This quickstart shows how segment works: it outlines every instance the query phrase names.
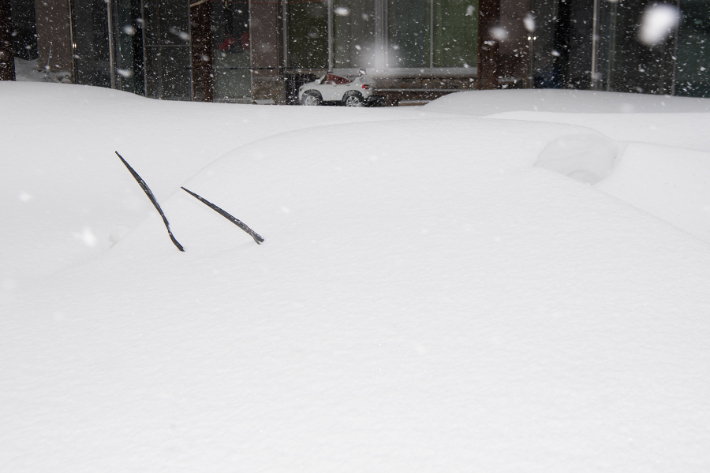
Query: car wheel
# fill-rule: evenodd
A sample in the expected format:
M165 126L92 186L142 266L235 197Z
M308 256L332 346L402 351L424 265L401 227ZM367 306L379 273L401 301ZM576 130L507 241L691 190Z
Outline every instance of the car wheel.
M343 104L350 107L358 107L363 105L364 101L362 95L356 92L352 92L354 93L350 93L344 97Z
M311 90L305 91L302 95L301 100L301 104L307 106L319 106L322 102L322 97L320 93L316 91Z

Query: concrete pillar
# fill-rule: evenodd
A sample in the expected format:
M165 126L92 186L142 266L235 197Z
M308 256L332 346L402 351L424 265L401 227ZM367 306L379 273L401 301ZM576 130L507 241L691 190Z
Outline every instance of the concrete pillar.
M494 28L499 27L500 13L500 4L501 0L480 0L479 7L479 30L478 53L478 88L483 90L486 89L494 89L498 87L498 61L500 41L494 37Z
M285 104L286 96L284 76L282 66L283 51L281 6L279 2L250 2L250 37L252 80L252 97L256 100L272 100L277 104Z
M69 0L35 0L36 20L39 59L38 64L48 72L69 72L73 81L72 53L71 42L71 30L70 26L71 20L69 4Z
M505 41L500 42L498 64L498 76L508 82L501 84L499 78L499 85L527 88L531 88L533 84L532 75L532 42L528 38L532 33L528 32L525 26L524 18L529 14L532 8L530 0L506 0L501 3L499 24L505 30L507 37ZM513 83L509 82L510 78L516 81Z
M531 69L532 53L531 47L532 42L529 38L530 33L526 29L524 20L531 10L531 0L480 0L479 15L479 45L478 84L480 89L491 89L513 87L532 87Z

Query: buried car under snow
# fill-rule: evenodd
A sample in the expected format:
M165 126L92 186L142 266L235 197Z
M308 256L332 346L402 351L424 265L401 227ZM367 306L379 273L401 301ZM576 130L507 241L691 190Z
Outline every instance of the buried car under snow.
M383 98L374 94L375 82L372 78L365 75L363 70L360 75L353 79L331 73L327 73L316 80L305 84L300 87L298 94L299 102L303 105L319 105L324 103L333 104L341 104L347 106L358 106L374 104L378 102Z

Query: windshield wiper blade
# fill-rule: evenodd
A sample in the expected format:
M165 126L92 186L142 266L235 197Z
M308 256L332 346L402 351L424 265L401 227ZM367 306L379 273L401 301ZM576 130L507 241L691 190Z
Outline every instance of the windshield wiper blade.
M184 187L180 187L185 191L230 221L239 227L253 238L256 243L259 244L264 241L264 238L259 235L255 232L248 226L244 223L219 207L195 193L189 190Z
M181 252L185 251L181 244L176 239L172 233L167 219L151 190L150 189L147 184L138 174L116 150L115 152L117 156L118 156L141 187L162 218L168 233L172 242Z

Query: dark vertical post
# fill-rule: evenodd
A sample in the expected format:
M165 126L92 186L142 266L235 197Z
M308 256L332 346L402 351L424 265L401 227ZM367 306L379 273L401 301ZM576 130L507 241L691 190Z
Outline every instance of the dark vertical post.
M480 0L479 7L479 29L478 52L478 88L482 90L487 89L495 89L498 85L498 52L499 46L498 42L492 35L491 30L498 25L500 17L500 0Z
M116 40L114 32L115 28L114 29L115 21L114 16L115 14L111 0L106 2L106 13L107 25L108 41L109 63L109 73L112 89L117 89L117 63L115 55L116 51Z
M555 48L558 53L555 59L554 64L555 71L559 76L559 83L564 87L568 84L569 80L570 47L572 23L571 1L565 0L559 0L558 6L557 23L555 30Z
M192 43L191 53L192 59L193 89L193 100L205 102L214 102L214 78L212 68L212 45L213 39L211 27L210 2L190 6L191 33Z
M0 80L4 80L15 81L15 74L12 33L13 29L11 15L11 2L3 0L0 3Z

